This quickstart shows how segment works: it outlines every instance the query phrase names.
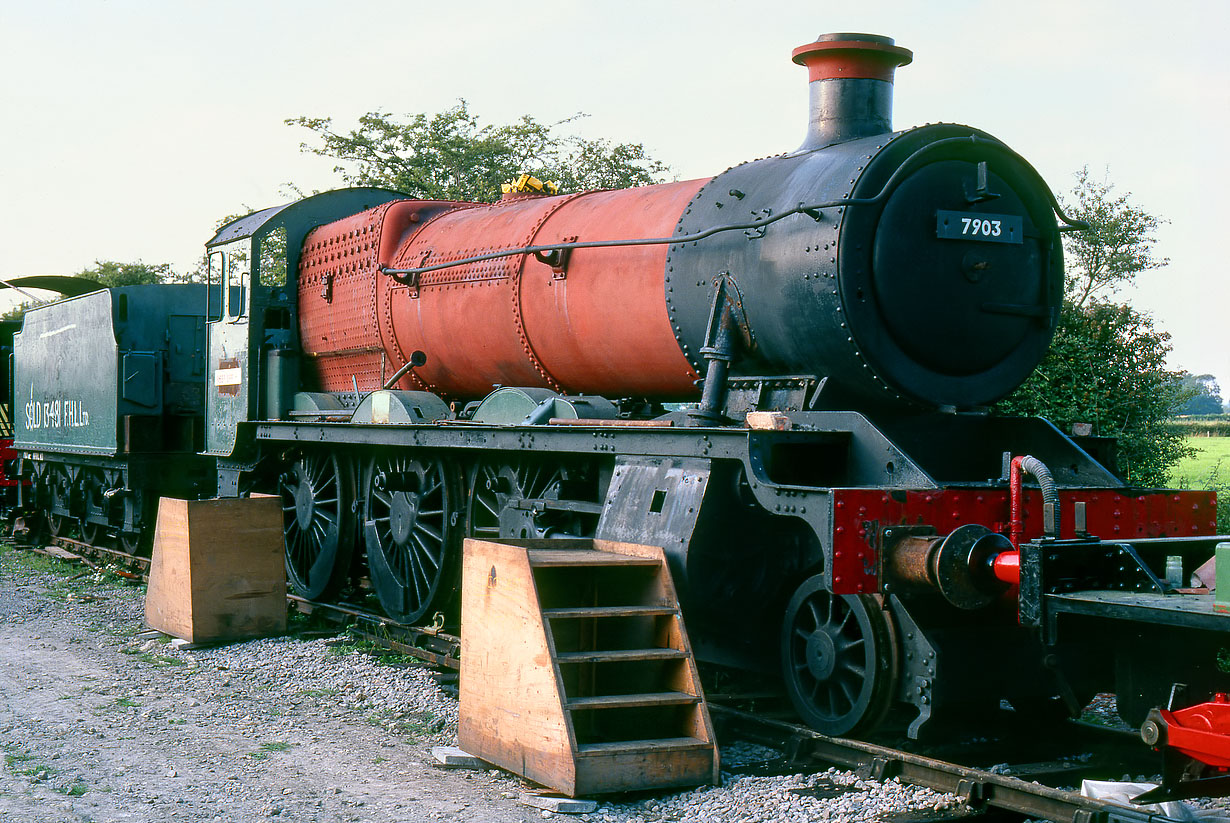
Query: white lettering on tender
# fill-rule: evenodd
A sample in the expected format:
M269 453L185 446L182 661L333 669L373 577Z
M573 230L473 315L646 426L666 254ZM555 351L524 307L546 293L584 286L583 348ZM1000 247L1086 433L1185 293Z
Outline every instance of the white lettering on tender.
M89 414L83 401L75 399L59 399L40 401L32 398L24 406L26 430L31 431L42 429L82 428L89 426Z
M76 328L78 324L70 324L57 329L44 332L39 335L40 339L56 336L62 333Z

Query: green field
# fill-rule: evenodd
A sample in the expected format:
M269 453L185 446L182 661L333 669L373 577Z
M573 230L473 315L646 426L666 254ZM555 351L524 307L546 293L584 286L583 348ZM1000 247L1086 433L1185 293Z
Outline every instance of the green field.
M1170 483L1174 486L1184 488L1223 488L1230 485L1230 437L1213 437L1197 436L1185 438L1187 444L1196 450L1196 454L1179 462L1170 472Z

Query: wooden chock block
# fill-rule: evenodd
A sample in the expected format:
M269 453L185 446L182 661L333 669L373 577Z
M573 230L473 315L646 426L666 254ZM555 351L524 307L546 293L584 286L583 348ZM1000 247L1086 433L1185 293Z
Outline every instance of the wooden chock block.
M280 499L271 496L240 499L187 500L160 498L146 603L146 621L152 628L194 643L270 636L285 632L287 623L285 567Z
M792 427L792 420L786 415L779 412L759 412L751 412L746 415L746 423L749 428L755 430L780 431L789 431Z

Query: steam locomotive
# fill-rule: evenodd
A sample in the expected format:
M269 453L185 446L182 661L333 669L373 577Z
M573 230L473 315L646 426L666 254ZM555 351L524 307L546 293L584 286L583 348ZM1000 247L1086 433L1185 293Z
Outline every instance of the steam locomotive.
M1000 141L972 127L946 124L891 130L892 77L913 55L880 35L828 34L792 53L809 74L810 114L805 142L795 151L738 165L713 177L631 189L555 195L513 189L497 204L425 201L370 187L327 192L236 219L208 242L209 284L109 289L31 311L15 341L16 438L29 506L45 513L53 528L113 533L133 552L148 539L155 495L230 496L273 490L283 498L288 580L310 600L370 589L390 618L414 624L451 611L464 537L563 539L593 536L665 548L697 655L715 663L779 672L800 716L826 734L863 734L895 707L908 712L910 735L1011 709L1032 715L1077 712L1096 690L1116 691L1123 715L1137 722L1180 679L1196 694L1227 690L1216 660L1227 621L1210 602L1175 595L1163 569L1176 556L1187 575L1214 553L1215 497L1207 492L1126 489L1093 442L1067 436L1043 420L994 417L985 408L1025 380L1047 351L1063 296L1062 230L1073 227L1034 168Z

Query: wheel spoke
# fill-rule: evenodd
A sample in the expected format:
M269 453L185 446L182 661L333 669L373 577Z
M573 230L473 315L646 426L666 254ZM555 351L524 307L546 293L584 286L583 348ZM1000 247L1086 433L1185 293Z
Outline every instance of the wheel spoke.
M417 520L414 525L415 531L426 535L434 541L438 543L442 543L444 539L443 534L420 520Z
M542 474L542 470L540 466L534 466L525 470L529 474L521 485L524 497L536 497L541 496L537 493L540 489L538 482Z
M828 711L825 713L831 717L837 716L841 714L843 710L838 706L843 696L838 684L832 680L825 681L827 702L825 707Z
M425 596L424 589L420 587L420 576L423 580L424 586L429 589L430 585L418 564L413 562L413 553L407 548L403 553L406 564L405 572L413 584L415 592L415 603L421 605L425 600Z
M841 666L845 671L857 675L859 679L865 679L867 674L867 668L865 664L851 659L843 659Z
M854 614L853 610L846 610L844 615L843 615L837 628L839 632L845 630Z
M839 678L837 682L848 705L853 706L857 700L860 691L857 687L863 685L861 681L853 683L844 678Z
M412 540L418 551L419 556L428 563L435 569L439 569L439 558L440 554L439 549L441 544L437 543L430 545L426 543L417 535L412 535Z
M814 629L817 629L824 625L826 621L821 618L819 605L812 599L807 602L808 611L809 611L812 617L812 625Z

